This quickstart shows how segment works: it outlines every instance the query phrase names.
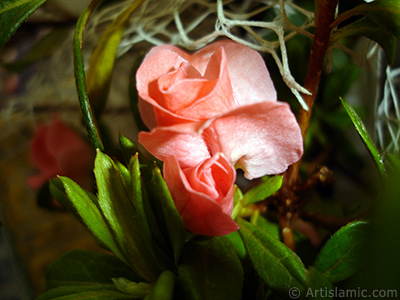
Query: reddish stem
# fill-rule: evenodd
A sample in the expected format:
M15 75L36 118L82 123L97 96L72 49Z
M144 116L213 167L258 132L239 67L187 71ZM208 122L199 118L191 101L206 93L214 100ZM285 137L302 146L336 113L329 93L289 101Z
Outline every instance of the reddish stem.
M307 72L304 83L304 86L312 95L304 95L304 99L308 106L308 110L300 109L298 117L298 122L300 126L303 139L305 141L308 129L313 106L315 100L317 95L320 81L324 66L324 62L329 45L330 37L332 29L330 26L334 19L338 0L315 0L315 33L312 45ZM287 211L292 210L287 205L289 198L291 205L296 204L297 200L294 196L293 187L298 183L300 160L289 168L284 177L284 185L281 191L282 201L282 205L286 206ZM282 233L284 243L293 249L294 245L293 232L291 227L285 226L285 232ZM291 225L292 223L287 214L279 216L281 225Z
M301 108L299 112L298 119L302 134L303 141L305 141L314 102L316 98L324 64L324 61L329 45L331 30L330 24L334 21L336 8L338 0L315 0L315 10L316 18L314 39L312 45L307 72L304 83L304 86L312 95L304 95L304 99L308 106L308 111ZM287 183L290 186L294 185L298 180L299 167L301 162L300 160L289 168L285 175Z

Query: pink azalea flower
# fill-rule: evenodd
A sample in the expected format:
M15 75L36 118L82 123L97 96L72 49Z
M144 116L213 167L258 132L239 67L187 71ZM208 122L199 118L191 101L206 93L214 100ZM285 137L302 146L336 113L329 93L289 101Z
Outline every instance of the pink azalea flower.
M66 176L72 179L82 186L91 189L93 185L92 172L94 157L94 152L88 143L77 133L60 120L57 116L52 121L50 125L39 125L36 130L34 136L31 141L31 160L40 172L29 177L27 182L30 187L36 190L40 189L43 185L52 178L58 175Z
M140 109L143 120L152 131L139 133L139 142L153 155L163 161L172 155L177 159L182 168L193 167L222 151L232 165L245 171L245 178L252 179L268 174L282 173L288 166L299 160L303 152L301 132L295 117L286 103L277 101L274 87L262 57L259 53L247 47L229 40L224 40L209 45L192 55L185 52L174 46L166 45L154 47L146 56L136 75Z
M277 101L276 92L263 59L259 53L247 47L229 40L214 43L193 54L189 54L176 47L168 45L154 47L146 56L136 75L137 87L139 98L139 107L143 120L151 132L139 132L139 142L153 155L164 162L164 176L177 208L188 230L196 234L214 236L227 234L238 229L237 224L231 218L233 199L233 186L235 179L235 168L242 168L245 172L245 178L252 179L268 174L276 174L285 171L288 166L299 160L303 152L303 145L300 129L288 104Z
M236 177L236 171L222 153L218 153L212 157L205 160L197 166L182 169L175 157L171 156L167 158L164 164L164 176L168 187L175 202L176 207L182 218L186 228L194 234L210 236L218 236L228 234L238 229L238 226L231 217L233 206L233 188Z

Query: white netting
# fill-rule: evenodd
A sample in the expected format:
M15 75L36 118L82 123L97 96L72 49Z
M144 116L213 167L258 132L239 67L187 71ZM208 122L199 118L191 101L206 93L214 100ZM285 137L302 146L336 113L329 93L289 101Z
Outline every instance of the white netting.
M296 82L290 72L286 50L285 42L298 33L313 37L306 30L314 25L314 14L297 6L291 0L268 0L260 1L254 0L234 1L230 0L226 1L220 0L213 1L207 0L147 0L133 16L129 27L125 33L120 46L118 55L122 55L138 43L145 42L155 45L167 43L183 47L190 50L196 50L206 45L219 37L224 36L250 47L258 51L270 53L275 61L285 82L299 101L302 106L307 109L300 93L308 94L308 91ZM129 1L105 9L92 18L91 25L88 29L88 35L104 24L112 20L126 5ZM295 25L292 19L301 24Z
M379 145L385 152L399 152L400 130L400 68L392 69L389 65L386 69L386 80L383 87L383 93L382 98L377 107L376 127Z

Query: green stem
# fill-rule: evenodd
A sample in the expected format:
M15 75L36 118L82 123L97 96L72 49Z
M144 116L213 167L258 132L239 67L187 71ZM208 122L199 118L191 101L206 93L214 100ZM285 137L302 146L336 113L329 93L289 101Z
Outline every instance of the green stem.
M92 0L88 7L84 11L81 15L77 23L75 31L73 43L74 63L74 68L77 91L83 118L90 141L95 148L104 151L104 147L96 123L89 101L85 79L84 63L82 53L82 40L86 25L91 14L102 0Z

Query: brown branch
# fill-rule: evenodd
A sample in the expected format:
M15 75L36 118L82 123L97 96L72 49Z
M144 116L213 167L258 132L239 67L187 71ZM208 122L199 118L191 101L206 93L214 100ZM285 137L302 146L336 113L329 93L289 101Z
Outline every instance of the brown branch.
M330 36L332 29L330 25L334 20L336 8L338 0L316 0L315 5L316 21L315 26L316 26L314 39L312 45L308 67L306 77L304 82L304 86L312 95L304 95L304 100L308 106L308 110L300 109L298 117L298 121L302 132L303 141L305 141L314 102L316 98L323 69L324 61L329 46ZM298 181L299 168L301 161L296 162L298 163L293 164L285 174L285 180L287 185L292 186Z
M304 95L304 100L308 106L308 110L300 109L298 119L304 143L306 138L313 106L314 102L316 98L321 77L324 65L324 62L329 45L332 28L330 26L334 20L338 0L315 0L315 33L310 55L307 72L304 83L304 86L312 95ZM298 207L299 196L294 192L298 183L299 171L301 160L292 165L284 175L284 183L281 189L281 196L279 220L281 226L283 241L288 247L294 250L295 247L292 226L293 213L294 207Z

